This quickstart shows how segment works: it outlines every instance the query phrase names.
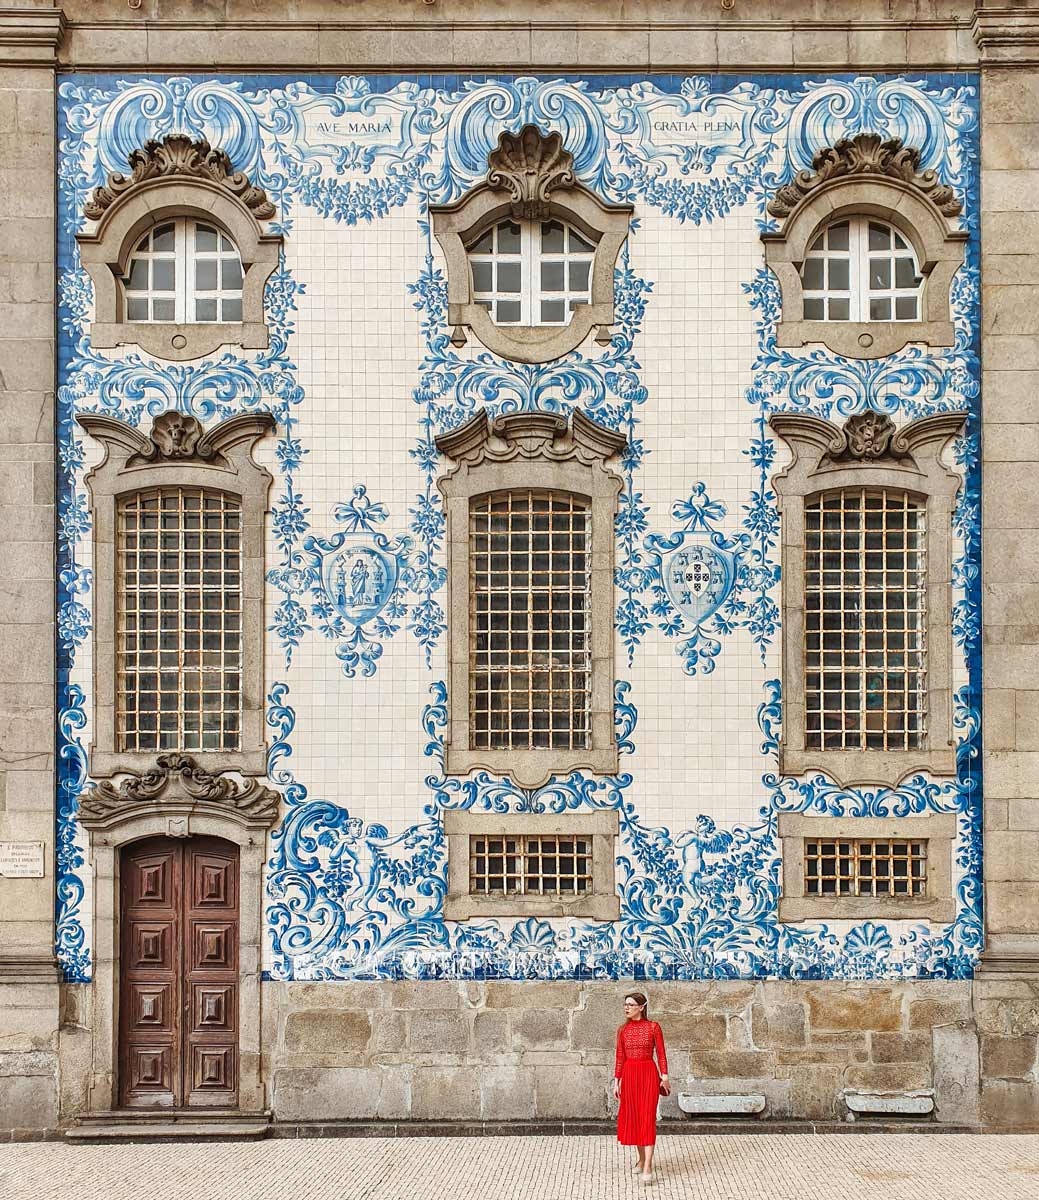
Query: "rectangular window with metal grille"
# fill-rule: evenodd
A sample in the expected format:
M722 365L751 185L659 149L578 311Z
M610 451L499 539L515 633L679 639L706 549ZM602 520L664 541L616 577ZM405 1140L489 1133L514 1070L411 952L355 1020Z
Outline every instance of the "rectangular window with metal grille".
M927 841L923 839L808 839L804 840L804 895L922 898L926 896L927 874Z
M592 886L592 841L589 836L551 835L470 836L470 892L479 895L580 895L588 893Z
M816 496L805 504L805 744L808 749L905 751L922 748L925 742L927 720L925 505L903 490L883 488L852 488Z
M233 751L239 749L241 712L242 596L241 504L225 493L187 487L162 487L121 497L117 507L117 730L121 751Z
M589 560L590 513L588 504L572 494L517 488L470 501L470 714L472 747L479 749L583 749L589 745L590 675L590 581Z

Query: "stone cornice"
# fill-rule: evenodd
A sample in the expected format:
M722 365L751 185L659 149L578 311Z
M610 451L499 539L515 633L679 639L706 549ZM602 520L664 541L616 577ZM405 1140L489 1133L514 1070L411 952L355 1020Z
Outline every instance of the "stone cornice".
M975 11L972 26L972 33L979 50L983 65L1016 66L1033 66L1039 64L1039 6L1024 8L1019 5L984 5Z
M58 49L63 40L67 26L63 11L59 8L20 8L2 7L0 11L0 65L35 65L48 66L56 63Z

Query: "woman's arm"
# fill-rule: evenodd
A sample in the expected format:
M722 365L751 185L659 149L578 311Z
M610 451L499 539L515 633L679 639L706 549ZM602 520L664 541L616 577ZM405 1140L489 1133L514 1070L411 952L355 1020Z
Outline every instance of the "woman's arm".
M662 1077L666 1079L668 1076L668 1069L665 1046L661 1028L658 1024L654 1023L654 1036L656 1055Z
M623 1041L623 1025L618 1030L616 1043L615 1072L614 1078L619 1080L621 1076L623 1066L626 1059L626 1054Z

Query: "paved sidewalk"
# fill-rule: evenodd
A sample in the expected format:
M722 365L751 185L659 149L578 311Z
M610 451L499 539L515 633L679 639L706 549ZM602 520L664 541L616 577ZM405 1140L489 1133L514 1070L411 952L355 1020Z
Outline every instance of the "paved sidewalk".
M346 1200L612 1200L638 1196L674 1200L932 1200L1035 1200L1039 1195L1039 1135L745 1135L664 1137L658 1145L658 1182L644 1188L628 1170L633 1157L608 1137L528 1137L268 1140L260 1143L78 1146L55 1143L0 1145L0 1199L9 1200Z

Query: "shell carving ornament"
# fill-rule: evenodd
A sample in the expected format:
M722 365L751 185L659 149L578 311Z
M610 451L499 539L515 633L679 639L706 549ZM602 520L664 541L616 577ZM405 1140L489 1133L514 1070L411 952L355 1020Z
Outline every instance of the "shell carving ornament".
M548 197L553 190L574 185L575 179L573 156L563 148L560 132L545 135L536 125L527 124L516 134L506 131L501 132L497 146L488 156L487 184L491 187L507 189L512 195L511 213L515 219L544 220L549 216Z
M148 140L142 148L132 150L128 156L131 172L129 176L118 173L109 174L106 184L95 189L93 197L84 207L84 213L90 220L100 220L108 208L126 192L150 181L173 177L203 179L224 188L238 198L259 221L274 218L275 210L262 188L254 186L244 173L234 171L229 157L223 150L213 147L204 139L196 141L182 134L171 134L161 141Z
M870 132L837 141L833 146L823 148L813 158L811 171L803 170L797 173L791 182L779 188L767 207L770 214L780 218L786 218L805 197L832 180L857 175L879 175L902 181L925 194L945 217L957 217L963 208L952 188L940 182L935 170L920 171L920 150L905 146L900 138L883 139L879 134Z

